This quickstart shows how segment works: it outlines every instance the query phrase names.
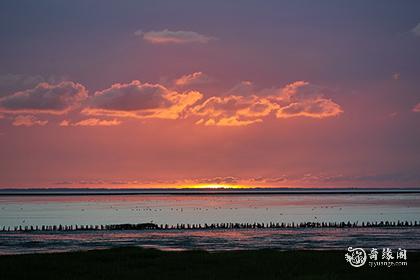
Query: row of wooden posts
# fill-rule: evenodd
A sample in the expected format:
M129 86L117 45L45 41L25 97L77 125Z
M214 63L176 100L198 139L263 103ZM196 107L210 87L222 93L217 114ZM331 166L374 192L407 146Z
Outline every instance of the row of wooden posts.
M56 231L66 231L119 230L202 230L227 229L282 229L305 228L361 228L384 227L420 227L420 221L401 221L395 222L383 221L379 222L374 222L320 222L282 223L234 223L190 224L178 224L174 225L149 223L129 224L94 225L54 225L28 226L0 227L0 232L23 232Z

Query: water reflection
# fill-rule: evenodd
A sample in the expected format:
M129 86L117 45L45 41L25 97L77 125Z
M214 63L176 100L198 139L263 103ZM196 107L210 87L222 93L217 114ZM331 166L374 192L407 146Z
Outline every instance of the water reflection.
M420 219L420 194L326 194L296 195L286 195L197 195L193 196L155 195L136 195L128 196L120 195L98 196L6 196L0 197L0 227L34 225L86 225L152 222L160 224L172 224L182 223L199 224L210 223L297 222L313 221L318 222L344 222L391 221L405 220L414 221Z

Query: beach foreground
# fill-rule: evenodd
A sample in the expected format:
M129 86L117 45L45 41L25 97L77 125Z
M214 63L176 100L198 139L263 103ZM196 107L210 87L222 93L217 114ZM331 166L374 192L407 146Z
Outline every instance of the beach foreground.
M111 249L60 253L0 256L0 279L32 279L146 279L288 279L417 279L420 271L420 252L408 252L408 267L370 267L366 265L360 268L352 268L345 260L343 251L287 251L265 250L231 251L216 252L196 251L163 251L132 247Z

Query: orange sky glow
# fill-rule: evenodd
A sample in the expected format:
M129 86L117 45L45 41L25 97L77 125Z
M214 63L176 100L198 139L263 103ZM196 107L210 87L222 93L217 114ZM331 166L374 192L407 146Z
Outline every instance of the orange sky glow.
M5 2L0 9L0 18L9 24L0 27L0 153L0 188L161 188L326 187L403 187L420 187L420 54L419 3L385 3L380 7L363 1L346 6L332 3L302 4L281 1L249 2L233 5L220 1L205 1L199 5L180 1L174 5L154 0L152 5L140 0L127 3L104 3L91 14L82 0L66 3L27 3L25 9Z

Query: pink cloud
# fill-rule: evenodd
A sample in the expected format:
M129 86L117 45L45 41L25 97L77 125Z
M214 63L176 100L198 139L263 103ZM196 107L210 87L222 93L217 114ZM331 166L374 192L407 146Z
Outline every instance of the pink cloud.
M247 96L252 94L255 93L255 89L254 84L250 81L241 81L241 82L237 84L226 93L229 95L243 95Z
M276 112L276 117L279 118L306 117L316 118L320 119L330 117L334 117L340 115L343 111L340 105L339 105L330 99L325 97L322 88L312 85L305 81L297 81L287 85L283 88L278 90L278 94L268 98L279 106Z
M411 32L412 32L414 36L419 37L420 37L420 23L419 23L413 28L412 28Z
M413 112L420 113L420 103L417 103L412 110Z
M399 80L401 76L400 73L397 72L393 74L392 77L393 80Z
M121 121L116 119L108 120L94 118L90 118L88 119L82 120L77 122L73 124L67 123L66 127L67 126L71 125L74 126L116 126L121 124Z
M178 44L195 43L199 43L204 44L216 39L215 37L208 36L200 34L196 32L190 31L171 31L166 29L159 31L152 31L144 32L140 30L136 31L134 34L143 38L147 42L153 44Z
M71 125L70 121L66 120L64 120L60 122L59 125L59 126L64 127L70 126Z
M182 86L180 87L187 86L191 86L205 84L210 83L212 79L209 76L202 72L193 72L195 73L184 75L173 82L177 86Z
M19 115L17 116L16 116L12 124L14 126L24 126L28 127L33 126L44 126L49 122L46 120L38 120L35 116L31 115Z

